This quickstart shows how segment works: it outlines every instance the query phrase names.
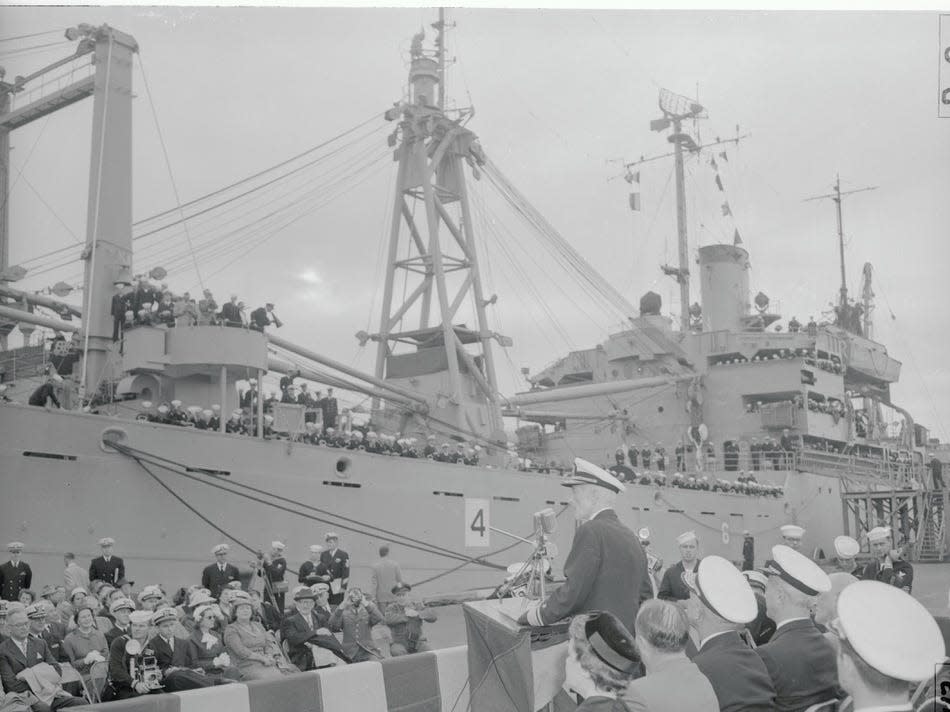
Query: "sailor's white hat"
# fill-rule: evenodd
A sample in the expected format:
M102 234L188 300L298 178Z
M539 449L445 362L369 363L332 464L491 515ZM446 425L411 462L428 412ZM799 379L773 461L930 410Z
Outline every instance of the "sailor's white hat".
M643 527L638 530L637 534L638 538L642 541L649 541L651 533L648 527Z
M624 485L612 474L596 465L580 458L574 458L574 474L563 482L562 486L571 487L582 485L592 485L605 488L616 493L625 491Z
M837 556L841 558L854 558L860 551L860 544L850 536L842 535L834 538L834 546Z
M802 527L792 524L789 524L781 526L780 531L783 538L799 540L802 539L805 531Z
M917 683L932 676L938 664L944 659L945 649L944 641L936 621L920 602L896 587L877 581L858 581L843 589L837 601L837 618L832 624L833 628L869 666L886 676L909 682Z
M170 607L163 607L154 612L152 616L152 623L157 626L168 621L177 621L177 615L175 609Z
M678 545L683 545L688 543L692 541L698 541L698 538L694 530L690 530L680 534L676 537L676 541Z
M142 401L142 407L146 409L150 409L153 405L154 404L150 401Z
M878 526L880 527L875 527L868 532L867 536L868 542L874 542L883 540L891 536L891 531L889 527Z
M169 410L168 406L167 406L163 404L158 407L158 412L164 414L168 412Z
M114 538L110 537L103 537L98 542L101 547L110 546L114 546L115 542Z
M213 411L209 409L205 409L202 411L202 415L206 418L210 419L214 414L214 411Z
M213 404L210 409L214 412L220 412L221 408L221 406L217 404Z
M322 553L326 548L321 545L317 544L309 545L309 551L312 553Z
M226 543L222 543L213 547L212 552L215 555L221 554L225 554L229 552L229 547Z
M754 588L758 588L764 591L767 585L767 577L761 572L757 570L747 570L740 573L747 579L750 586Z
M191 405L193 406L189 406L186 410L190 413L195 414L199 413L203 410L200 406L196 405Z
M811 597L831 590L831 583L827 574L816 564L804 555L785 545L774 545L772 549L772 559L766 562L764 571L766 575L777 576L794 588Z
M174 407L178 408L182 405L182 401L177 399L171 401L171 405Z
M18 553L22 552L25 547L24 543L17 541L8 543L7 548L9 552L14 553Z
M724 558L713 555L704 558L700 561L694 581L695 590L702 602L716 614L728 621L739 624L745 624L755 619L758 612L758 605L753 592L747 580L737 568Z
M139 625L151 623L152 614L150 611L140 610L135 610L130 615L130 622Z
M120 610L125 609L131 611L135 610L135 603L130 599L122 597L115 600L109 606L110 613L114 613Z
M286 547L284 543L278 540L276 540L271 542L271 548L283 551Z

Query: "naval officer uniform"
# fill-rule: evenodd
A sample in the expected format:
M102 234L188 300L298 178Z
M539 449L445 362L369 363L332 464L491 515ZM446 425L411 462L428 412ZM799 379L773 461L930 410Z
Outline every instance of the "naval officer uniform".
M775 692L770 675L761 657L742 640L735 628L752 622L758 614L758 605L753 591L745 577L729 561L717 556L709 556L698 565L692 596L688 605L688 615L702 636L698 653L691 659L709 680L717 697L721 712L770 712L774 710Z
M779 712L798 712L812 705L835 699L839 696L835 651L810 617L806 616L777 621L776 631L768 643L756 649L767 667L776 692L775 709ZM812 561L800 553L783 544L772 547L772 559L766 562L765 573L770 578L768 586L778 585L775 579L812 598L831 589L831 583L827 575Z
M548 625L568 616L597 610L614 613L628 629L632 630L641 601L651 598L652 593L646 555L635 533L621 523L613 507L603 508L577 527L570 552L565 562L564 571L567 580L543 602L538 602L523 615L520 622L535 626ZM602 487L615 495L625 490L624 485L606 470L576 457L574 475L561 484L568 487Z
M112 548L116 541L110 537L105 537L99 540L99 544L104 554L91 560L89 571L89 582L100 580L114 586L125 577L125 568L123 559L112 554Z
M11 559L0 566L0 598L7 601L17 601L21 590L29 589L32 582L32 571L29 565L18 558L24 548L23 542L10 542L7 548L12 555Z
M218 599L222 590L232 582L240 580L238 568L224 560L229 550L228 544L219 544L213 548L213 555L222 557L215 563L211 564L203 569L201 583L202 587L208 589L213 598Z

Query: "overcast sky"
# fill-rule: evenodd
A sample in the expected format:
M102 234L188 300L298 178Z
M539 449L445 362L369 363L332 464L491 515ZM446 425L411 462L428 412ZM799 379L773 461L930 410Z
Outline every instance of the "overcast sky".
M750 133L719 165L725 191L719 194L707 161L687 164L690 248L730 238L737 227L752 258L751 290L766 292L785 318L819 316L836 297L840 282L833 202L802 200L829 192L838 172L845 190L878 186L844 200L848 288L857 295L864 262L874 265L875 336L904 367L892 397L943 440L950 439L950 374L946 359L950 207L950 119L937 119L938 22L936 13L857 13L451 10L449 91L454 105L477 109L471 123L486 152L542 213L614 287L634 303L649 289L662 294L665 312L679 313L678 292L657 266L677 258L670 161L660 161L641 167L642 212L631 213L619 161L667 151L665 136L649 131L660 87L699 97L710 117L698 125L703 140ZM179 196L187 201L293 156L380 114L404 95L409 38L436 18L435 10L0 8L2 38L106 22L136 37L141 49L135 72L134 216L138 221L176 204L143 80L144 69ZM300 202L307 215L253 247L222 240L199 254L201 277L220 299L235 291L252 307L273 300L285 325L280 335L362 368L373 368L372 344L360 351L353 333L378 328L383 246L387 237L394 171L384 140L392 126L380 119L349 135L348 146L312 175L320 190ZM519 368L539 370L571 348L590 348L620 323L543 255L545 249L482 179L471 189L488 293L500 297L489 313L494 329L514 338L514 347L498 358L501 391L522 390ZM13 134L10 258L15 264L84 239L91 115L87 101ZM70 53L73 45L52 34L0 43L0 62L11 79ZM196 291L199 283L180 231L136 253L138 271L169 260L171 289ZM35 290L82 274L78 262L41 275L35 261L24 286ZM194 241L214 226L198 222L189 229ZM734 217L722 218L722 198L728 199Z

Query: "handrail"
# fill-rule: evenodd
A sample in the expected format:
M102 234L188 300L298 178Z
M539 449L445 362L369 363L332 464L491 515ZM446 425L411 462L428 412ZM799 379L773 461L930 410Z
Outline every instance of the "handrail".
M872 459L858 456L806 449L796 452L795 463L798 468L808 468L832 470L837 474L859 475L888 482L892 487L898 485L910 485L914 482L923 483L922 466L910 461L904 462L892 462L886 459Z

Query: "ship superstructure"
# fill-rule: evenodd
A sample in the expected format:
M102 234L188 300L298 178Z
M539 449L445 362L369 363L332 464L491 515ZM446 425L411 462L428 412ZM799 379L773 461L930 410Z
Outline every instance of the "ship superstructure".
M79 356L60 411L7 402L0 406L0 469L3 479L0 519L6 535L25 541L39 578L58 576L62 554L106 534L121 539L127 562L158 572L169 586L193 580L213 543L231 539L251 557L259 543L278 537L303 552L325 527L341 531L354 561L365 566L380 543L389 541L407 552L399 557L406 577L428 592L495 586L505 566L525 553L508 544L466 549L467 533L481 529L490 508L491 525L518 533L531 526L533 512L552 506L561 521L555 543L568 551L573 527L559 473L575 455L606 463L618 447L655 446L693 448L682 472L699 484L676 487L650 467L627 489L620 515L632 528L648 525L661 555L672 556L674 537L684 529L698 528L706 551L737 559L743 530L752 533L762 547L778 541L778 527L793 520L808 528L810 546L827 550L841 528L842 494L851 482L886 492L919 481L919 463L910 425L893 445L909 458L899 471L882 454L885 443L873 430L859 437L853 401L860 398L870 423L900 371L881 346L842 327L826 326L791 334L765 330L775 318L760 298L748 303L748 253L737 244L700 247L701 311L676 331L655 295L647 294L626 328L597 348L573 353L531 378L537 389L504 399L497 391L491 349L511 344L488 324L466 188L467 174L494 173L463 111L450 114L444 104L444 22L439 21L435 52L424 51L420 36L411 49L408 98L387 111L398 175L392 211L387 275L379 330L357 338L378 343L375 373L368 374L268 332L216 326L136 326L113 342L112 296L132 280L130 73L135 40L107 26L73 29L84 55L96 56L93 72L76 84L0 115L3 131L71 102L94 96L93 152L82 308L0 283L0 319L78 334L71 355ZM253 425L250 436L216 432L148 422L146 402L216 403L224 414L240 407L238 382L292 370L313 381L351 389L373 398L375 426L417 440L431 433L483 447L481 467L344 449L304 439L302 412L285 407L273 429L288 436L266 437L261 397L243 413ZM763 488L714 485L735 479L739 468L727 469L720 444L787 430L797 438L798 447L755 471ZM25 401L49 355L35 349L4 355L4 364L21 359L12 399ZM502 416L531 421L514 455L508 452ZM400 301L392 285L401 271L418 276ZM867 468L855 452L827 452L830 443L864 446ZM685 247L674 274L689 295ZM467 501L482 502L482 519L469 521ZM471 301L476 321L460 323L459 308ZM38 307L83 318L70 321L37 313ZM2 85L6 97L16 96L26 80ZM874 511L878 521L899 516L897 509ZM739 451L747 470L752 451ZM681 137L676 154L689 150Z

